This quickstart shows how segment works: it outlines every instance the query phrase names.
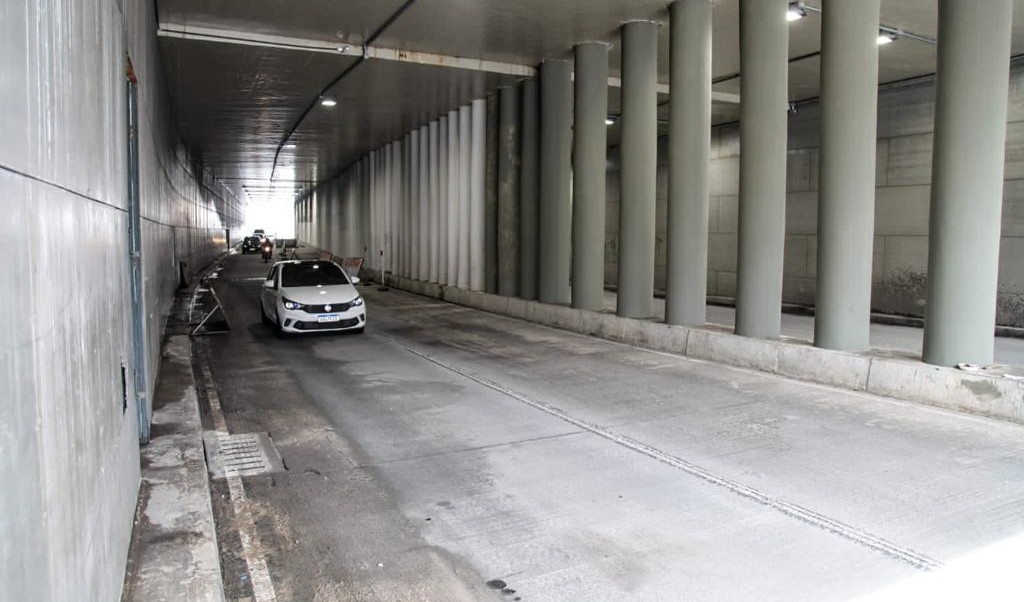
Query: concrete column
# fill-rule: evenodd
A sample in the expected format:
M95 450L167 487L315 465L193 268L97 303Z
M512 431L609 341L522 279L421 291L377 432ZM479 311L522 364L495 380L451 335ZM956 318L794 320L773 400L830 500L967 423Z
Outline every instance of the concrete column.
M666 233L667 241L665 321L669 324L704 325L706 318L707 268L708 260L708 210L711 112L712 0L678 0L670 6L670 83L669 184Z
M521 161L520 184L520 288L519 295L525 300L536 300L539 276L539 206L540 190L539 186L540 162L540 118L539 79L528 79L521 82L521 130L520 145Z
M453 110L448 113L447 147L448 188L447 193L447 253L446 284L450 286L457 286L458 270L459 221L459 197L461 186L459 167L459 111Z
M367 226L366 251L360 255L370 269L376 268L377 263L374 259L374 249L377 245L377 180L378 174L377 153L371 152L367 159L366 180L367 196ZM334 252L334 248L331 244L331 237L329 234L327 247L329 251ZM334 229L328 223L328 230ZM340 199L334 198L340 205ZM329 212L334 213L333 208Z
M571 201L570 197L572 117L572 88L570 63L563 60L545 60L540 67L541 114L540 119L540 187L539 210L539 264L538 299L543 303L564 304L570 303L571 233Z
M457 286L464 289L469 289L470 285L471 222L471 188L472 112L471 105L465 105L459 108L459 163L460 167L459 222L458 273Z
M387 232L384 237L384 271L386 272L394 270L394 199L398 192L394 175L395 173L395 142L392 140L387 146L387 205L385 219L385 225Z
M419 280L427 281L429 276L430 252L429 236L430 232L430 194L429 171L429 126L425 125L420 128L419 198L418 249L417 255L419 262Z
M499 90L498 167L497 255L498 263L498 294L506 296L515 296L519 294L520 278L520 138L519 115L520 106L518 89L514 87L506 87Z
M411 143L411 156L410 175L411 179L410 190L410 248L409 252L411 279L420 280L420 257L421 253L420 242L420 224L421 218L420 209L421 205L420 168L421 156L420 152L421 146L420 142L421 134L418 129L412 132Z
M413 164L414 132L410 132L405 136L404 162L403 227L402 241L403 245L402 255L403 261L403 277L412 279L412 250L413 246L412 223L413 175Z
M486 134L484 202L485 208L484 243L484 291L496 295L498 286L498 132L499 110L497 92L487 96L485 126Z
M825 0L822 5L821 138L817 242L817 292L814 340L816 346L831 349L858 351L869 349L869 338L873 252L878 66L877 42L881 0Z
M486 217L485 194L486 124L486 99L477 99L472 102L471 146L470 167L470 247L469 251L470 261L470 289L474 291L484 291L485 277L485 237Z
M439 235L440 231L439 190L439 122L435 120L429 124L429 176L430 198L429 267L428 280L435 283L439 281Z
M633 21L622 26L622 101L621 182L618 255L618 315L623 317L646 318L653 315L657 146L657 24L649 21Z
M448 239L449 235L448 220L448 205L450 196L448 186L448 138L449 134L448 115L440 116L439 123L438 160L438 281L441 285L448 285L447 269L448 263Z
M604 248L605 238L607 135L608 59L609 45L603 42L590 42L575 46L574 113L573 136L572 255L572 307L600 311L604 304Z
M736 333L746 336L770 339L780 336L781 299L785 229L787 126L788 25L784 17L788 5L787 0L740 0L742 103L740 125L741 144L736 321Z
M928 294L923 360L930 364L952 366L962 362L987 366L993 362L994 330L996 311L1009 71L1013 1L993 0L981 3L964 0L939 0L938 61L929 238Z

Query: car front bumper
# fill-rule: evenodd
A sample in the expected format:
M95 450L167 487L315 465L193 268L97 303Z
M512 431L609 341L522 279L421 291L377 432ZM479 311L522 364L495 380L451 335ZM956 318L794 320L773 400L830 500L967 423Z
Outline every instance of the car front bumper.
M342 312L334 312L330 314L320 314L310 313L300 310L288 310L279 304L278 313L281 329L288 333L323 332L355 330L364 327L366 322L365 306L354 307ZM323 322L319 320L321 315L337 315L339 319L335 321Z

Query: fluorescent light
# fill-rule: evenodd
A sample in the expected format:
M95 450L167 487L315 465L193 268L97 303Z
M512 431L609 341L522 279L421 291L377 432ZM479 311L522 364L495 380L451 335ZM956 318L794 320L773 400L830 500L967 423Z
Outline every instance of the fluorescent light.
M294 149L298 146L294 143L288 143L284 145L283 148L288 149Z
M614 120L610 118L606 118L605 120L605 124L608 126L612 125L616 122Z
M788 9L786 15L786 20L792 22L803 18L807 15L806 11L800 2L793 2L788 5Z
M894 34L882 31L878 34L877 43L879 46L888 44L894 41L898 37Z
M320 98L320 104L325 107L333 107L337 105L337 101L335 97L330 95L322 95Z

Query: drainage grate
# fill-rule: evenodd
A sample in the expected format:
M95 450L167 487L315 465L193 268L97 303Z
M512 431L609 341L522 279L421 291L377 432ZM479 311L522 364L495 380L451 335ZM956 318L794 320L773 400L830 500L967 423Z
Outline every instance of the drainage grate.
M231 434L215 431L206 431L203 436L208 467L212 478L225 478L229 476L249 476L284 471L283 462L268 433L249 433Z

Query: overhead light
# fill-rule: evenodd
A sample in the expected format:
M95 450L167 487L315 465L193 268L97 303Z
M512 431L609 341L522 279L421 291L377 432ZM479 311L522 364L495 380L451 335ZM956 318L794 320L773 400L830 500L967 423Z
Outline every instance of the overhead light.
M288 149L294 149L298 146L294 143L288 143L284 145L283 148Z
M788 5L788 9L786 15L786 20L792 22L804 18L807 14L802 2L792 2Z
M333 107L337 105L337 99L332 95L320 95L320 104L325 107Z
M348 52L351 50L351 46L347 45L342 45L337 48L338 52L343 54Z
M605 124L608 126L613 125L615 122L615 120L611 118L606 118L605 120Z
M887 28L880 28L877 43L879 46L888 44L896 40L902 32L899 30L895 30Z

